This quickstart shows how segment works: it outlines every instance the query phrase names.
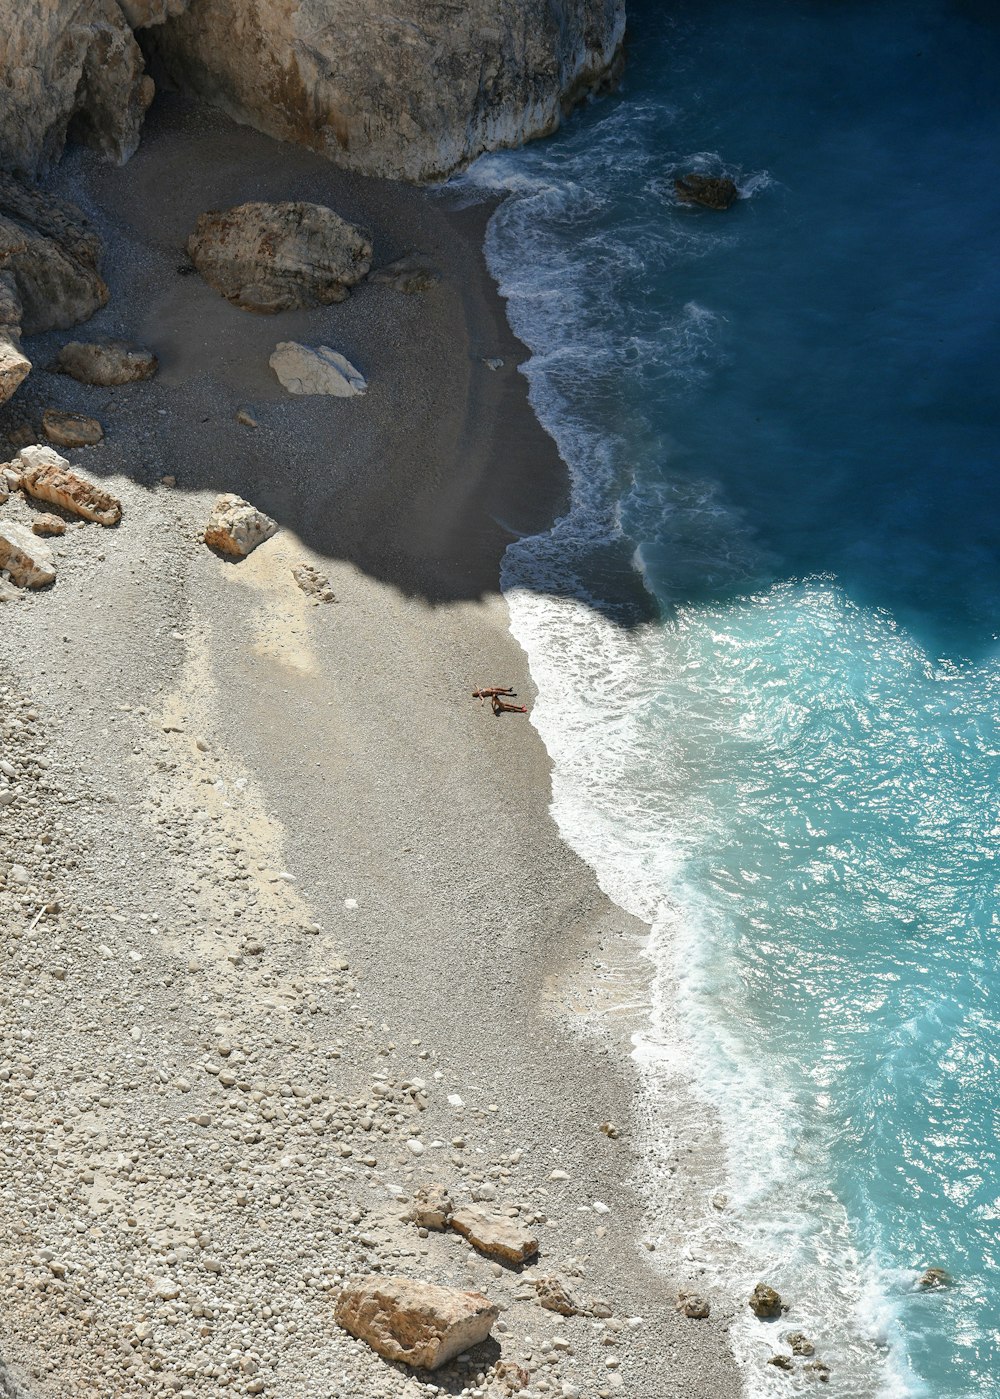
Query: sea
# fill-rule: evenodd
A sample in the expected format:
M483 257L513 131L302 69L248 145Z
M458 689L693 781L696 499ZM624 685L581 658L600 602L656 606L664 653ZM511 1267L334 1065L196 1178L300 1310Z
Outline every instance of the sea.
M996 859L1000 762L1000 4L970 0L630 0L626 78L617 93L588 103L553 138L478 161L466 182L506 194L487 230L487 258L523 342L532 405L570 468L573 501L548 533L516 540L504 558L503 587L539 693L532 717L554 761L552 810L564 838L594 869L610 897L648 922L652 1015L634 1044L653 1120L670 1129L664 1083L682 1069L721 1127L727 1190L691 1225L690 1257L737 1306L732 1338L752 1396L815 1391L817 1372L766 1364L792 1328L807 1333L830 1372L822 1393L838 1399L985 1399L1000 1395L1000 980ZM733 178L740 199L725 213L683 204L673 180L691 171ZM744 1301L758 1279L777 1287L792 1309L773 1326L754 1319ZM645 1184L653 1203L662 1183L652 1154ZM927 1268L945 1269L947 1286L921 1287Z

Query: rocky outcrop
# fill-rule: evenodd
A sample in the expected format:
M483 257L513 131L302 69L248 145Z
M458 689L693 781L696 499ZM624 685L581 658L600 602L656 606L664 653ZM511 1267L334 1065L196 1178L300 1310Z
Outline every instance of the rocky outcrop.
M235 494L222 494L217 499L204 534L204 541L211 548L232 558L245 558L254 549L277 532L278 527L275 521Z
M0 403L6 402L14 393L31 370L31 362L21 348L21 323L22 309L12 272L0 273Z
M325 305L344 300L370 269L372 244L366 235L325 206L302 202L259 203L253 201L223 212L214 210L201 216L187 246L189 256L208 284L235 305L254 312L270 314L289 309Z
M295 342L280 342L270 357L269 363L280 382L291 393L297 395L323 395L339 397L351 397L364 394L367 388L366 381L359 371L341 354L324 345L314 348Z
M144 349L133 347L121 341L74 342L62 346L56 361L58 369L81 383L104 387L118 386L151 378L159 365L156 356Z
M467 0L459 5L417 0L392 0L375 7L364 0L193 0L184 11L147 31L144 42L171 79L271 135L312 147L343 166L369 174L420 181L443 177L487 150L515 145L554 130L566 110L614 71L624 32L625 0Z
M31 172L58 159L69 136L96 147L117 163L126 159L137 147L142 119L153 93L153 84L145 74L143 56L117 0L0 0L0 165Z
M433 1370L468 1348L486 1339L500 1312L483 1294L401 1278L371 1277L343 1289L335 1308L335 1321L386 1359Z

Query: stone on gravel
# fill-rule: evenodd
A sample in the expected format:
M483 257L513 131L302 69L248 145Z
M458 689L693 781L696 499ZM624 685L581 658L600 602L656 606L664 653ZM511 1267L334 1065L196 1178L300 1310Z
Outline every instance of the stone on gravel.
M40 588L53 582L57 574L51 549L24 526L13 522L0 523L0 570L7 572L12 582L19 587Z
M277 532L278 526L275 521L235 494L223 494L218 497L204 534L204 542L210 547L230 557L243 558L250 554L255 548Z
M156 356L150 351L130 346L123 341L96 341L92 342L70 342L61 349L57 357L57 368L82 383L105 387L118 386L151 378L159 367Z
M330 603L335 602L336 598L327 576L319 571L313 564L303 564L292 568L293 578L301 590L318 602Z
M430 262L418 255L410 254L371 272L368 279L373 283L387 286L392 290L405 294L413 294L426 292L440 281L440 274Z
M372 248L369 237L325 206L303 202L258 203L253 201L225 211L212 211L201 215L187 245L188 254L206 282L233 304L250 311L266 314L342 301L369 270Z
M482 1294L399 1277L385 1278L370 1276L344 1288L335 1307L335 1318L339 1325L387 1359L433 1370L467 1349L487 1339L500 1310Z
M492 1214L477 1205L469 1205L455 1212L451 1220L451 1227L463 1236L480 1252L492 1257L515 1263L523 1262L538 1252L538 1238L523 1225L506 1216Z
M34 534L40 536L60 536L66 533L66 522L51 513L42 513L33 520L31 528Z
M688 1319L707 1319L710 1314L710 1306L708 1301L701 1295L695 1292L686 1290L680 1290L677 1295L677 1310Z
M757 1283L749 1300L750 1309L759 1317L767 1318L779 1315L782 1309L782 1300L780 1294L773 1288L763 1283Z
M453 1211L453 1202L446 1188L439 1184L430 1184L417 1191L412 1210L412 1218L418 1226L435 1231L443 1231L448 1227Z
M94 418L50 408L44 411L42 417L42 428L47 439L54 444L66 448L73 448L93 446L101 442L104 434L101 424Z
M270 357L269 363L282 385L291 393L298 395L326 395L338 397L351 397L365 393L368 385L360 372L341 354L324 345L314 348L295 342L280 342Z
M582 1309L573 1294L563 1280L555 1275L534 1279L537 1300L542 1308L568 1317L577 1316Z
M23 448L14 461L21 473L22 488L33 497L58 506L91 521L107 527L116 525L121 520L122 510L120 501L109 493L72 471L68 462L51 448L42 446Z

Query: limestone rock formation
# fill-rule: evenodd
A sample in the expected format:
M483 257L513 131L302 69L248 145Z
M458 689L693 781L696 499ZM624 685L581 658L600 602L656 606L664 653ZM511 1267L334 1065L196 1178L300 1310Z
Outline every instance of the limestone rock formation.
M24 526L13 522L0 522L0 569L8 574L12 583L19 587L40 588L53 582L56 575L54 560L51 548Z
M45 437L55 445L67 448L74 448L98 445L103 440L103 428L97 420L86 416L50 408L43 411L42 426Z
M250 202L225 211L211 211L201 216L187 246L191 259L205 280L229 301L245 309L269 314L292 308L331 304L347 298L350 289L369 272L373 244L364 233L324 206L303 202L258 203Z
M489 1256L514 1263L524 1262L538 1252L538 1238L522 1224L506 1216L491 1214L479 1205L469 1205L455 1212L451 1220L451 1227L466 1238L479 1251Z
M675 193L682 202L697 204L718 211L726 211L738 198L738 190L734 181L727 177L714 177L699 173L691 173L674 180Z
M117 386L150 378L155 374L158 364L156 357L149 351L130 346L120 341L74 342L64 345L57 356L57 365L60 371L85 384L107 387Z
M461 5L428 4L426 0L391 0L374 7L366 0L191 0L185 11L146 31L145 42L172 79L271 135L315 148L343 166L370 174L419 181L443 177L486 150L515 145L555 129L565 111L615 69L624 33L625 0L466 0Z
M278 531L278 526L275 521L238 496L229 493L220 495L217 499L204 534L204 541L210 547L232 558L243 558Z
M296 342L280 342L270 357L269 363L281 383L290 393L298 395L325 395L339 397L351 397L363 394L367 388L367 382L357 369L341 354L325 346L311 348Z
M22 310L12 273L0 273L0 403L6 402L14 393L31 370L31 362L21 348L20 330Z
M343 1289L334 1310L337 1322L385 1358L432 1370L488 1337L500 1311L482 1294L398 1277L386 1278L371 1276Z
M0 0L0 165L33 172L59 158L69 134L101 150L116 162L124 161L137 147L142 119L154 91L140 49L117 0Z
M91 521L107 526L116 525L122 517L121 503L107 492L72 471L68 462L51 448L42 446L32 446L22 449L15 461L15 467L20 471L22 489L33 497L58 506Z
M66 533L66 525L64 520L50 513L42 513L33 520L31 525L32 533L38 536L60 536Z

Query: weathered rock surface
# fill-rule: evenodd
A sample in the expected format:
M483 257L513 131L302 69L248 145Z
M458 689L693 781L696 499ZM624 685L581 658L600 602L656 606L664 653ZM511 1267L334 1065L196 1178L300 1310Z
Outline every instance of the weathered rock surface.
M677 1297L677 1308L687 1319L707 1319L710 1314L710 1305L707 1299L700 1294L689 1290L679 1290Z
M786 1339L794 1355L802 1357L812 1356L815 1352L815 1347L811 1340L803 1333L799 1331L795 1331L788 1334Z
M102 245L96 233L80 210L39 190L18 177L0 171L0 272L11 274L21 307L21 328L24 334L35 334L52 329L64 329L86 320L108 302L108 289L98 273Z
M149 351L130 346L120 341L74 342L62 347L57 357L57 365L60 370L82 383L104 387L117 386L150 378L155 374L158 364L156 356Z
M544 1309L569 1317L578 1315L583 1309L566 1283L556 1274L535 1279L534 1285L538 1302Z
M951 1278L948 1272L940 1267L928 1267L920 1278L918 1284L921 1289L932 1290L949 1286L951 1282Z
M401 1278L369 1277L343 1289L335 1308L335 1319L344 1329L365 1342L386 1359L434 1370L456 1355L487 1338L500 1311L482 1294Z
M759 1317L766 1318L778 1316L782 1309L782 1300L780 1294L773 1288L763 1283L757 1283L749 1300L750 1309Z
M440 273L427 259L415 254L409 254L371 272L368 277L371 283L385 285L391 289L404 294L424 293L440 281Z
M117 0L0 0L0 164L31 171L57 160L70 133L120 163L137 147L142 119L153 93L152 81L145 75L143 56Z
M277 532L278 526L275 521L235 494L222 494L217 499L204 534L204 543L229 557L244 558L258 546Z
M331 603L337 601L328 577L311 564L303 564L292 568L292 575L299 588L317 603ZM435 1228L446 1226L426 1225Z
M7 572L12 582L19 587L40 588L53 582L56 575L54 560L51 549L26 527L13 522L0 522L0 570Z
M324 206L302 202L264 203L250 202L225 211L210 211L200 217L187 245L190 258L206 281L230 302L247 310L268 314L294 308L341 302L369 271L373 244L364 233Z
M468 0L460 5L430 5L424 0L390 0L377 8L362 0L193 0L184 13L147 32L146 39L171 78L269 134L317 149L339 164L370 174L421 181L442 177L488 149L511 146L554 130L565 111L607 76L616 63L624 32L625 0Z
M102 489L75 473L67 461L51 448L42 446L33 446L22 449L15 461L15 467L20 471L22 489L34 498L56 505L91 521L107 526L117 525L121 518L122 510L120 501Z
M439 1184L431 1184L418 1190L414 1200L412 1218L419 1226L429 1230L442 1231L448 1227L453 1211L453 1202L446 1188Z
M684 202L697 204L714 210L723 211L728 209L738 200L738 189L733 180L727 177L715 177L697 173L691 173L674 180L674 188L678 198Z
M269 363L281 383L289 392L299 395L325 395L339 397L352 397L365 393L368 384L358 370L341 354L324 345L314 348L295 342L280 342L270 357Z
M66 522L51 513L44 513L39 515L33 520L31 525L32 533L38 536L60 536L66 533Z
M67 448L74 448L98 445L103 439L103 428L97 420L86 416L47 408L42 414L42 427L46 438L55 445Z
M538 1238L531 1231L517 1221L506 1216L491 1214L479 1205L469 1205L455 1212L451 1220L451 1227L466 1238L477 1250L489 1256L515 1263L523 1262L538 1253Z

